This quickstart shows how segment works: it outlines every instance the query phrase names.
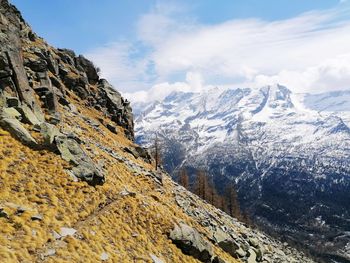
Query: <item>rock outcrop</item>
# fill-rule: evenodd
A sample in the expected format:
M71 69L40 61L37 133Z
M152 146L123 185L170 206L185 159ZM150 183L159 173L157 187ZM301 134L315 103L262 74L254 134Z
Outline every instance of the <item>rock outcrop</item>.
M17 9L6 1L1 1L0 8L1 13L0 22L0 68L0 125L24 143L34 147L47 147L61 154L62 158L72 163L74 167L72 171L77 177L87 181L92 184L103 184L105 176L87 156L77 142L64 136L61 132L61 112L65 110L71 110L75 107L70 100L76 96L88 107L92 107L102 112L113 123L121 128L130 140L134 139L132 109L127 101L105 80L99 78L97 69L92 62L68 49L56 49L48 45L32 31L28 24L24 21ZM116 128L108 123L109 128L113 127L116 133ZM39 140L33 133L38 132Z
M213 255L213 249L209 243L205 241L197 231L186 224L180 223L180 224L175 226L175 227L170 234L170 238L184 253L192 256L198 259L203 262L211 262Z

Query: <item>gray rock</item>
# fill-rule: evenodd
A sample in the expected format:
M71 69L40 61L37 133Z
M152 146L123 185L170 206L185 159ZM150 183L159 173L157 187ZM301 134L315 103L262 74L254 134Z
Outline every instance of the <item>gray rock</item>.
M139 146L137 146L136 145L135 150L141 158L143 158L146 162L151 163L152 158L150 154L147 149L144 148Z
M151 260L152 258L153 263L165 263L163 260L153 254L150 254Z
M136 195L136 193L134 192L132 192L126 189L122 190L119 194L122 196L128 196L135 197Z
M211 258L213 257L213 249L211 245L206 241L202 238L198 231L187 225L182 223L178 224L180 225L175 225L175 227L170 234L170 238L176 246L180 248L184 254L189 255L203 262L211 262Z
M124 152L128 153L134 156L136 159L139 158L139 154L134 148L128 147L124 147Z
M224 232L220 230L217 230L214 234L214 238L219 247L223 249L224 251L228 253L232 256L237 258L239 255L237 254L237 250L240 248L238 244L227 234Z
M56 95L53 91L49 91L45 96L45 105L47 109L48 109L51 114L57 113L58 111L58 101Z
M43 219L43 215L41 214L38 214L31 216L31 220L36 221L42 221Z
M263 258L263 250L259 248L256 248L255 250L256 256L256 260L260 262Z
M109 259L109 254L105 252L104 252L100 255L100 259L103 261L105 261Z
M241 257L245 257L247 253L240 247L239 247L236 251L237 256L243 258Z
M37 142L35 140L31 135L22 125L17 119L9 118L4 118L0 120L0 126L4 129L8 131L15 137L22 142L30 146L37 146Z
M39 125L40 123L40 122L36 116L30 108L25 104L22 105L18 107L16 107L17 111L21 113L23 122L28 123L32 125Z
M16 214L22 214L28 210L27 208L22 206L18 206L16 212Z
M57 240L62 238L62 236L58 233L56 231L52 231L52 234L55 240L56 239Z
M111 117L111 120L116 123L116 124L125 128L125 132L128 136L128 138L132 140L134 139L133 118L132 110L129 103L122 98L121 94L114 89L108 82L108 81L104 79L100 79L98 83L98 93L96 97L97 104L102 108L106 108Z
M6 118L17 119L21 120L22 115L14 108L2 108L0 114L0 118Z
M40 96L45 96L49 91L50 93L50 88L47 86L40 86L38 87L34 87L34 91Z
M58 54L60 57L64 62L73 66L75 65L74 59L76 56L76 55L74 51L69 49L58 49Z
M60 230L60 235L61 237L72 236L77 232L77 230L73 228L63 227Z
M249 241L250 245L251 245L256 248L259 247L259 242L257 238L253 237L249 238Z
M56 250L52 248L51 248L47 249L47 251L42 255L45 257L54 256L56 254Z
M212 260L212 263L226 263L226 261L222 259L217 256Z
M61 118L58 112L57 111L54 115L50 116L49 122L54 125L56 125L60 123L61 122Z
M75 165L72 170L73 174L77 177L87 182L92 185L97 185L105 183L105 178L102 172L98 170L91 158L86 154L75 140L67 138L67 136L61 135L55 137L56 145L63 159Z
M36 72L43 72L47 70L47 62L39 57L33 57L35 56L29 58L25 58L24 63L25 66L30 68L32 70Z
M39 127L40 127L40 132L42 135L44 139L44 143L48 146L53 146L55 138L55 137L60 135L61 134L57 127L51 124L44 122L45 123L41 123Z
M23 63L22 57L19 51L22 48L19 48L14 51L13 50L6 52L13 71L14 80L17 92L21 101L26 103L26 104L31 106L31 108L36 116L40 121L44 121L44 116L42 112L39 104L35 97L33 89L29 88L29 84L26 72L24 68Z
M77 57L76 56L75 61L77 66L81 67L82 70L86 73L88 80L90 84L96 84L98 81L99 80L98 71L97 69L92 62L85 58L85 57L81 55Z
M58 75L59 73L58 63L56 59L53 57L51 53L49 53L47 57L47 60L46 60L48 68L54 75Z
M248 252L249 256L247 262L248 263L256 263L256 254L254 250L253 249L249 249Z
M117 129L114 125L108 124L106 126L108 130L115 134L117 134Z
M4 209L0 207L0 218L4 218L8 219L9 217L8 213L7 212L3 210Z

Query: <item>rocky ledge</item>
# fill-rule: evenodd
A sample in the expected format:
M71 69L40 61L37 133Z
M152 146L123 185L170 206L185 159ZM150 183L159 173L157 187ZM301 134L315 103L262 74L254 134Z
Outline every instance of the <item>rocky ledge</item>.
M34 33L16 8L7 1L2 0L0 4L0 125L23 143L31 147L40 149L45 148L61 154L62 158L72 164L72 174L94 185L104 183L105 175L86 155L76 139L61 132L61 111L75 111L76 107L69 101L76 100L88 107L95 108L111 121L105 124L107 128L117 133L117 125L130 140L134 139L132 110L128 101L123 99L121 95L104 79L99 78L98 69L88 60L82 56L77 56L73 51L66 49L56 49L51 47Z

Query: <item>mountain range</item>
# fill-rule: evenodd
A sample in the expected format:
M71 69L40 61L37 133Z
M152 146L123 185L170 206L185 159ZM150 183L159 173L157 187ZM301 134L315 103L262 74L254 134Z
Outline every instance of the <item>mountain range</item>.
M286 87L279 85L273 85L260 88L211 89L196 93L186 92L173 92L161 101L152 102L138 114L135 123L136 141L147 147L152 145L156 133L161 141L164 168L175 177L180 169L185 167L194 179L194 169L205 169L213 179L217 188L222 191L227 183L235 182L242 208L250 214L259 226L292 242L308 248L310 252L332 262L350 262L350 142L350 90L329 92L320 94L295 94Z

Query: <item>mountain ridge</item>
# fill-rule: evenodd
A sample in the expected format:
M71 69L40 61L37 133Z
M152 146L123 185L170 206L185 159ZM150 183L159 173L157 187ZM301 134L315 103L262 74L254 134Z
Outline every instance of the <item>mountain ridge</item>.
M350 161L350 138L348 122L350 115L348 110L349 102L341 96L349 95L349 91L333 92L315 95L309 94L294 94L285 87L277 85L254 89L214 89L200 93L173 93L163 101L158 102L146 110L147 113L136 118L136 141L147 147L152 140L152 136L157 133L164 145L164 167L175 176L182 167L189 169L206 169L213 178L219 190L231 180L236 183L242 206L253 214L261 224L278 224L277 231L294 239L305 239L305 244L316 254L324 252L318 250L319 243L328 242L327 249L337 251L338 246L347 246L346 238L337 244L327 239L333 230L336 233L346 231L348 206L344 200L348 200ZM327 219L324 235L314 233L315 229L306 225L320 216ZM319 216L307 211L319 203L323 204L325 209L318 209ZM301 238L298 234L302 236L310 234L318 237ZM350 255L339 252L340 256L349 259ZM272 208L273 212L264 211L263 206ZM296 211L290 208L292 204L298 204ZM293 228L298 229L297 234L293 233ZM300 221L297 225L293 223L296 219ZM279 210L287 215L279 215ZM332 226L334 220L339 222ZM332 212L327 211L329 205Z

